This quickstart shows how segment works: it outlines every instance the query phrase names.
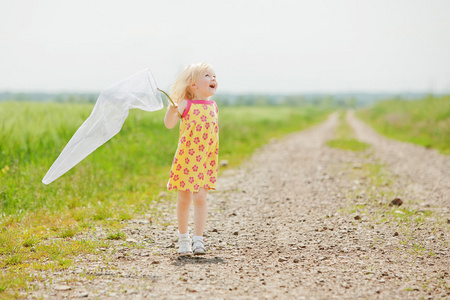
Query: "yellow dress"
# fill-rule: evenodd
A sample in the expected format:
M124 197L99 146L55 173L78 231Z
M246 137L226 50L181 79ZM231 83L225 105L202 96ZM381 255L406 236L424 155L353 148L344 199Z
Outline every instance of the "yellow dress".
M218 165L219 132L218 119L218 109L216 103L211 100L187 100L187 106L181 118L180 131L178 146L173 162L169 181L167 186L169 190L180 190L185 191L198 192L200 188L211 189L215 189L217 177Z

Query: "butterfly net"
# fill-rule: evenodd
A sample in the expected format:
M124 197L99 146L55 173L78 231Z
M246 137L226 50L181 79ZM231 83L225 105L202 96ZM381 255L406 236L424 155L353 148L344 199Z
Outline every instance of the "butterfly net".
M101 92L91 114L75 133L51 167L41 182L48 184L55 180L68 171L91 153L110 139L120 131L129 113L129 109L140 109L146 111L154 111L162 109L164 106L155 81L149 69L145 69L123 80L112 85Z

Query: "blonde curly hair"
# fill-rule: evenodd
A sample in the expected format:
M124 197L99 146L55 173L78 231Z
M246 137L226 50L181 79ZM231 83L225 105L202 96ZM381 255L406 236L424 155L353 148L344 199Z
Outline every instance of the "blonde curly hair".
M170 95L173 101L178 104L185 99L194 100L194 95L190 87L205 70L212 69L212 66L204 62L200 63L192 64L185 68L177 78L171 90Z

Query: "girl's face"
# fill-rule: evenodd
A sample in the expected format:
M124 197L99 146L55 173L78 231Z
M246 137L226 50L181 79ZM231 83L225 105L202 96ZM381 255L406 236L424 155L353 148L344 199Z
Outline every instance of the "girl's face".
M203 71L197 79L191 86L193 92L197 100L205 100L209 99L212 95L214 95L217 89L218 85L216 78L216 75L213 69L208 69L204 71Z

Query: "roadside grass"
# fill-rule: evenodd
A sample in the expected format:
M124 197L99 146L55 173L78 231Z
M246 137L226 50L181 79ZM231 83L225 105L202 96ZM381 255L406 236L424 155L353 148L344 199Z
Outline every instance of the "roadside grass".
M123 232L117 231L116 232L112 232L108 234L107 239L110 240L125 240L126 238L125 234Z
M354 133L353 131L345 119L346 115L346 111L341 111L339 117L339 124L336 130L336 137L333 139L326 142L327 146L344 150L357 151L363 151L370 147L369 145L354 138Z
M391 138L413 143L429 148L433 148L438 150L444 154L450 154L450 95L443 96L439 97L431 95L421 100L411 101L394 99L376 103L371 107L357 111L357 116L369 124L379 133Z
M96 253L98 248L107 246L107 242L100 240L94 241L86 239L75 239L75 232L70 225L66 228L61 230L65 224L62 221L57 228L54 223L58 223L58 219L49 218L37 221L35 218L37 214L30 213L30 215L17 222L11 223L7 226L2 226L0 233L0 268L2 271L0 275L0 289L2 298L14 298L19 297L18 291L26 292L30 289L29 282L32 281L40 280L39 272L52 272L69 268L74 264L72 258L80 254L87 253ZM3 220L3 225L10 220Z
M54 182L47 186L41 183L42 178L76 130L89 115L93 104L74 104L1 102L0 107L0 270L0 298L16 298L21 293L32 289L30 282L40 280L39 273L70 268L73 264L73 258L80 254L91 253L101 254L98 249L109 247L111 241L127 239L121 230L125 221L145 214L151 214L150 221L157 221L158 216L155 207L159 201L170 201L175 199L175 193L166 193L163 200L158 196L165 188L178 137L178 129L167 130L162 123L164 111L150 113L132 110L120 133L90 155L74 168ZM325 120L331 110L313 107L225 107L220 109L220 159L228 161L231 167L238 165L252 154L255 149L290 132L302 130ZM107 232L106 238L87 238L99 225Z
M395 231L391 233L398 237L398 241L397 250L408 253L414 257L419 257L424 255L435 256L434 250L430 249L421 235L426 232L429 236L434 235L438 243L442 244L443 247L449 247L449 241L445 239L443 232L450 232L450 225L436 212L421 206L413 200L407 199L402 199L404 203L400 206L390 205L391 201L403 193L394 186L395 177L384 164L374 162L355 167L349 165L344 167L347 170L351 170L348 179L354 183L353 189L347 193L346 197L348 201L347 205L340 210L342 212L353 217L355 222L362 222L372 229L375 227L388 227ZM376 241L376 243L383 243L383 239Z

